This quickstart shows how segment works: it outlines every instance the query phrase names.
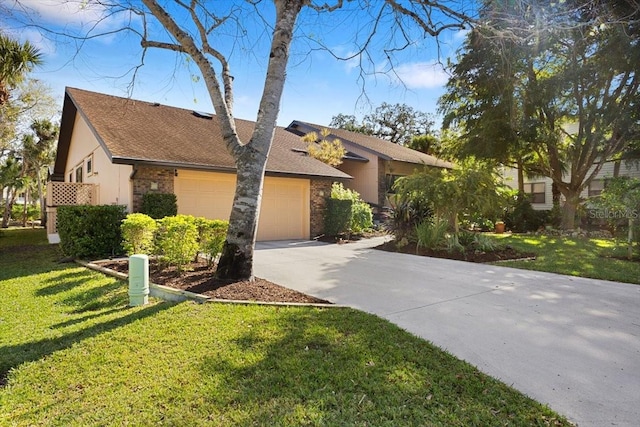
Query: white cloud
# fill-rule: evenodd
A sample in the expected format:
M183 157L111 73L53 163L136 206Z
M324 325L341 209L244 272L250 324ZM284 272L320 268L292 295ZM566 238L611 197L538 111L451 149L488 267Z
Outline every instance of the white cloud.
M21 0L20 3L25 14L29 15L34 22L39 22L43 25L49 26L52 24L59 27L89 30L93 28L93 32L106 32L123 27L128 21L130 16L127 12L113 13L114 10L94 0Z
M360 64L361 58L361 54L356 54L356 52L350 52L344 57L347 58L351 58L345 60L345 66L347 74L348 74L353 70L359 67L360 67L361 63Z
M412 89L425 89L438 88L444 86L448 80L448 76L439 63L435 62L417 62L413 63L406 63L395 67L395 72L400 83L401 83Z

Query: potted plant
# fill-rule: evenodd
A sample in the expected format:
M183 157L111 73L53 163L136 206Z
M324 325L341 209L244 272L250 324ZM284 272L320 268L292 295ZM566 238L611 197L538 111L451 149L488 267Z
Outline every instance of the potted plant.
M496 221L495 226L495 230L494 230L496 234L500 234L504 233L505 229L505 224L503 221L499 220L500 221Z

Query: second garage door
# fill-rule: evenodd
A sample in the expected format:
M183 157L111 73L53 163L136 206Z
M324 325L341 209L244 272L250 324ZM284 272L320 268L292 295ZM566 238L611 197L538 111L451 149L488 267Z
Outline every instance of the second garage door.
M308 239L310 234L309 227L309 179L265 177L260 218L257 238L262 241L267 240ZM179 170L175 183L175 191L177 198L179 213L205 217L212 219L228 219L230 213L235 191L235 175L220 173Z

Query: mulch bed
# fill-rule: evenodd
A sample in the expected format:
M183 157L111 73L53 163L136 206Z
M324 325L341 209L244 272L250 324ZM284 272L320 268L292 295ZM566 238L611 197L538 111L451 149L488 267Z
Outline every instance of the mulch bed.
M204 295L218 299L269 302L298 303L316 303L331 304L330 302L289 289L260 278L250 281L230 282L220 280L214 277L215 267L207 267L206 262L191 263L188 270L180 273L173 267L166 267L162 268L156 260L150 259L149 264L149 280L153 283ZM127 274L128 270L128 260L115 260L98 263L103 267Z
M229 282L220 280L214 277L215 267L208 267L205 261L190 264L187 271L180 273L173 267L162 266L155 259L150 259L149 266L150 282L208 296L216 299L292 303L312 303L331 304L331 302L311 296L302 293L276 284L261 278L256 278L252 281ZM432 257L459 260L470 262L483 263L526 258L535 258L535 253L520 252L510 246L506 246L495 251L491 252L468 251L464 253L441 250L429 250L422 248L416 248L416 244L409 244L399 248L393 240L375 247L380 250ZM128 274L128 259L112 260L98 263L103 267L123 273ZM337 241L333 238L333 243L348 243L349 239Z
M416 243L410 243L399 248L394 240L383 243L375 248L377 249L392 252L396 252L430 257L451 259L479 263L486 263L509 260L535 258L536 254L529 252L522 252L517 250L510 246L506 246L490 252L473 251L457 252L450 252L446 250L433 250L422 248L417 248Z

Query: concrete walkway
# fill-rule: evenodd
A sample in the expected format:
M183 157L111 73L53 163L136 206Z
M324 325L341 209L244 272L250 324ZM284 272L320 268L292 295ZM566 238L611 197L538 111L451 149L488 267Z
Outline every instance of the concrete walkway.
M640 426L640 286L479 264L391 253L370 249L383 241L378 238L343 245L330 245L313 242L267 242L258 244L255 259L255 272L257 276L309 294L376 314L433 343L566 416L581 426Z

